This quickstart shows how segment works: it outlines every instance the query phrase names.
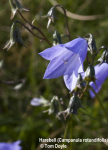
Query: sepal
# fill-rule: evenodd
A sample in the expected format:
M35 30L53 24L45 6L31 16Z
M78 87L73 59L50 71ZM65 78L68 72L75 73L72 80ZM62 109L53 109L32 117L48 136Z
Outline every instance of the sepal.
M58 31L55 31L53 35L53 46L60 44L62 44L62 41L61 36Z
M96 43L94 37L93 38L92 34L86 34L90 36L91 37L87 38L86 39L88 43L88 51L92 52L90 53L93 54L95 50L96 52L97 50Z

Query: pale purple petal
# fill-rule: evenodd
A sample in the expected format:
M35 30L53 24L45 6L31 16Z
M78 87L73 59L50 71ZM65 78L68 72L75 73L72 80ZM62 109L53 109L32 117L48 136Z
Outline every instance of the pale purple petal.
M81 64L78 70L78 73L83 73L84 71L83 64Z
M78 74L78 72L82 71L82 64L81 64L79 59L78 56L79 58L78 54L74 54L75 58L73 60L73 64L72 62L73 66L73 68L71 68L72 66L72 65L71 65L69 70L67 71L66 69L67 73L65 73L64 77L64 81L66 85L66 86L70 91L74 91L73 90L76 86Z
M71 51L77 54L80 52L81 57L85 57L87 50L87 41L83 38L79 38L75 39L67 43L65 44L60 44L47 49L40 53L38 54L41 55L44 59L51 60L63 53L65 53L63 52L67 50L66 49ZM69 45L70 45L72 46L68 48L68 44L69 43Z
M64 53L65 49L66 50L63 46L63 44L59 44L61 45L57 45L47 49L40 53L38 54L41 55L44 59L51 60L63 53Z
M77 70L78 73L78 71L79 67L82 72L82 67L81 69L82 65L80 61L79 54L73 54L73 55L69 60L67 64L69 66L66 68L66 72L65 70L64 75L68 75L72 74L72 72Z
M83 43L83 44L79 52L79 55L80 57L81 62L82 64L85 59L87 54L87 49L88 45L86 39Z
M108 64L104 63L99 66L99 64L95 66L95 75L96 79L99 79L97 80L96 81L96 85L92 82L90 82L90 86L94 89L97 94L101 88L101 87L103 83L106 79L108 76ZM92 98L96 96L95 95L90 89L90 94ZM96 88L98 87L98 89ZM97 87L96 86L97 84Z
M91 90L89 90L89 93L91 97L92 98L96 97L95 96L94 92Z
M70 56L71 58L73 54L74 55L71 51L67 50L65 50L64 53L61 54L60 57L57 57L52 60L49 64L44 75L44 79L58 78L59 77L63 75L64 75L64 73L69 66L70 64ZM71 66L73 66L73 64L71 61Z
M71 91L74 91L72 90L76 87L77 79L78 74L75 75L74 71L71 75L64 75L64 81L67 88Z
M83 54L86 53L87 49L85 52L84 50L86 46L86 50L87 48L88 44L87 46L87 41L83 38L77 38L73 40L65 44L64 43L65 48L66 48L71 51L77 54L83 52Z
M17 141L17 142L10 143L0 142L0 150L21 150L22 149L20 145L18 145L22 142L21 141Z
M33 98L30 103L30 104L34 106L38 106L42 105L42 99L40 98Z
M18 145L21 144L21 140L11 143L14 145Z

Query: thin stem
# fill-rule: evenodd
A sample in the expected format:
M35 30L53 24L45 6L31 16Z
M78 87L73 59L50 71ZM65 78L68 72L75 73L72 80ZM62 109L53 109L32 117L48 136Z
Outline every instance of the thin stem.
M39 38L42 40L44 40L44 38L38 36L34 33L27 27L21 22L19 21L15 21L15 23L19 23L27 29L30 33Z
M13 84L24 83L25 81L25 79L20 79L22 80L12 81L0 81L0 83L11 85Z
M39 33L40 31L40 34L45 38L40 38L39 36L35 35L37 37L41 39L46 41L51 47L52 45L48 39L41 30L30 23L28 22L20 12L18 9L18 12L25 22L30 25L32 29L36 29ZM31 31L30 29L29 33ZM32 33L33 35L33 32Z
M73 132L72 128L73 130L72 123L72 117L70 117L70 138L71 140L73 136L72 132ZM73 149L73 145L71 141L70 143L70 149L72 150Z
M67 33L69 37L69 41L71 41L70 30L69 29L68 20L67 16L66 11L61 5L56 5L53 7L58 7L63 8L61 9L65 12L64 13L66 20L67 32Z
M86 59L88 64L90 64L88 57L88 53L87 52Z
M23 16L20 12L21 11L17 10L20 15L26 23L28 23L31 27L31 25Z
M64 137L62 138L66 139L68 129L69 125L69 117L67 123L64 134ZM65 144L65 143L66 142L62 143Z
M86 90L87 90L89 83L87 83L83 91L79 97L81 99Z
M103 105L97 94L93 88L92 87L93 92L94 92L96 97L99 102L104 114L108 124L108 117Z
M39 31L42 36L43 36L45 41L51 46L52 46L52 45L48 39L40 29L32 25L32 29L35 29Z
M68 120L65 130L64 135L64 139L66 139L68 129L69 123L69 122Z

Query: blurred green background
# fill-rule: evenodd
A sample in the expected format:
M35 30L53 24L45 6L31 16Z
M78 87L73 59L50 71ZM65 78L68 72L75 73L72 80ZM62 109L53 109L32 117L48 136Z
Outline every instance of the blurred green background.
M44 41L41 41L30 33L25 29L19 25L18 26L24 42L28 49L19 44L15 44L9 51L3 50L4 45L10 37L10 28L12 24L16 19L26 24L18 14L10 21L11 11L8 0L4 0L0 2L0 60L4 60L4 64L2 69L0 69L0 81L7 81L11 80L16 81L20 79L26 79L25 83L20 90L17 91L13 89L13 85L0 84L0 142L12 142L20 139L22 142L21 144L24 150L39 150L39 138L58 137L63 137L64 132L64 128L66 124L57 119L54 114L50 115L41 112L49 108L38 106L40 107L34 107L30 105L31 98L43 96L50 101L54 95L58 95L59 98L63 98L67 105L69 101L69 92L66 88L62 77L55 79L43 80L43 76L47 66L49 62L40 57L40 56L37 54L50 46ZM84 37L87 33L91 33L94 36L98 49L103 45L108 47L108 1L92 0L73 0L75 1L69 0L65 1L61 0L57 0L57 2L70 12L80 15L86 16L97 15L102 15L101 19L89 20L90 21L72 19L68 17L70 30L72 39L76 38L76 34L77 35ZM79 120L79 123L74 115L71 116L72 122L71 127L68 132L67 138L70 138L69 132L72 132L72 138L75 139L79 138L83 139L90 138L92 139L97 138L108 138L108 126L103 113L97 99L96 98L92 99L89 97L85 97L82 101L83 106L87 109L87 114L89 114L96 119L91 118L90 116L86 115L85 111L81 110L78 116ZM48 19L43 19L40 17L46 15L49 10L53 5L54 0L23 0L23 5L31 10L28 12L22 12L23 16L30 22L35 18L34 25L40 28L52 43L52 35L46 28ZM55 19L55 22L50 26L51 32L56 30L61 34L66 34L66 23L63 14L56 9L56 15L60 20ZM107 150L108 143L73 143L73 150L83 149L92 150L98 149L99 150L103 149ZM108 109L108 80L106 80L101 89L99 93L99 96L108 114L107 107ZM68 42L68 38L64 38L62 43ZM35 30L34 32L39 35L39 33ZM67 144L68 148L69 149L69 144Z

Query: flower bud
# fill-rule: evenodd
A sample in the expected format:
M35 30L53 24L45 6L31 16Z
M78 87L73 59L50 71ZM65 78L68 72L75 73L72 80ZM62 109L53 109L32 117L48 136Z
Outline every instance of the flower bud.
M71 96L69 104L67 110L67 111L69 114L72 113L76 115L77 115L77 112L79 108L83 108L80 100L78 96L74 93L72 97Z
M53 23L55 18L56 18L55 15L55 7L52 7L47 14L47 15L41 17L44 18L48 18L48 21L47 28L49 28L49 26L52 20Z
M62 113L64 117L65 120L67 116L72 113L77 116L75 117L79 120L77 117L78 111L79 108L83 108L84 109L82 106L81 102L79 98L76 93L73 93L73 95L70 99L68 107L65 111L62 111L58 113L59 117ZM65 114L67 115L64 115Z
M53 113L56 113L54 114L58 115L58 113L60 110L60 104L58 98L58 96L53 96L53 97L50 104L50 108L47 110L43 112L48 112L49 115Z
M13 0L9 0L9 2L11 9L12 13L11 14L11 18L9 19L13 19L17 11L17 7L16 6L14 2L13 4Z
M55 31L53 35L53 46L60 44L62 44L62 41L61 36L58 31Z
M18 0L14 0L17 8L18 10L23 11L21 10L29 11L29 9L28 9L21 5L21 4Z
M21 10L30 11L28 9L22 6L18 0L9 0L9 1L11 8L12 13L11 14L11 18L9 19L13 19L17 11L18 10L23 11Z
M91 64L89 64L89 65L85 72L85 80L89 82L91 81L95 81L95 70L93 65Z
M78 75L76 87L81 88L81 89L85 87L85 82L83 80L81 73L78 74Z
M97 60L101 62L100 63L99 65L101 65L103 63L107 63L108 65L108 51L106 49L102 54L100 58Z
M86 39L88 43L88 51L92 52L91 53L92 55L94 51L97 51L97 49L96 45L95 40L92 35L93 34L87 34L91 37L87 38Z
M54 96L51 101L50 109L49 110L49 114L53 114L52 113L58 114L58 113L60 110L60 104L57 96Z
M26 47L23 42L18 28L14 22L11 27L10 34L10 40L9 41L3 49L7 49L8 50L12 47L14 43L18 42L22 44L22 45Z

